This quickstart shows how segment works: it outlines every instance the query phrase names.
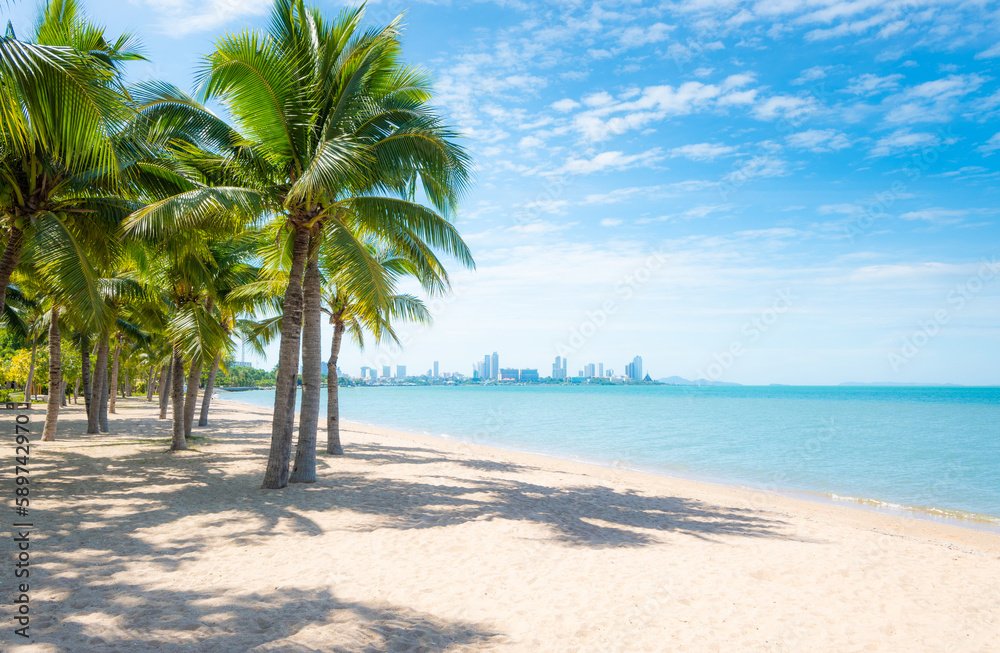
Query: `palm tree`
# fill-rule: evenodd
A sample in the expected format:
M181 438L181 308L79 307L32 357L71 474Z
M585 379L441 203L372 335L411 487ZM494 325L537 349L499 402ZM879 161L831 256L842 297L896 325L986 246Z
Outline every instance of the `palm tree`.
M299 0L276 0L268 32L230 35L219 40L200 77L205 99L220 99L234 117L239 131L226 130L218 119L191 100L171 91L148 103L162 119L198 134L212 146L201 162L215 165L213 179L141 210L130 218L130 230L148 232L194 228L220 219L221 214L246 216L272 214L288 235L290 262L284 293L277 385L270 451L263 487L280 488L288 483L294 413L293 406L303 322L303 274L331 225L340 223L346 232L375 232L415 249L440 248L470 266L472 257L451 224L442 215L451 215L468 180L468 159L430 109L427 77L400 64L399 19L382 30L360 31L363 9L346 10L331 22ZM306 314L320 314L314 274ZM419 184L433 209L413 201ZM308 361L309 374L319 363L318 348ZM302 420L313 429L319 414Z
M30 244L60 247L48 252L50 259L79 259L81 237L98 244L114 229L113 216L92 194L113 192L119 185L120 157L114 140L108 137L132 114L120 80L122 62L141 58L133 49L133 38L126 34L113 42L106 39L102 30L82 19L74 0L51 0L43 9L32 42L19 41L11 29L0 40L0 184L0 235L3 251L0 255L0 314L5 301L5 291L25 249ZM77 275L66 278L77 283L70 293L86 287L85 265Z
M396 293L395 287L403 277L409 276L418 280L425 291L434 295L448 288L448 277L436 261L416 252L404 255L373 240L365 243L362 250L369 264L362 267L345 264L355 252L353 241L346 247L330 238L322 251L318 268L321 272L323 292L323 313L327 314L334 329L329 362L327 427L328 431L328 454L343 455L339 434L338 381L336 370L343 335L347 330L360 347L364 347L364 334L367 330L379 341L386 339L399 342L392 323L401 320L430 323L430 315L422 301L411 295ZM300 427L293 468L290 482L307 483L315 481L316 432ZM257 322L247 323L248 342L260 353L280 333L281 313L279 304L276 316ZM274 252L265 248L265 260L270 261L272 277L258 282L256 292L261 292L265 286L274 289L281 276L274 268ZM309 398L310 388L304 379L301 423L305 425L310 402L314 403L318 412L319 396ZM303 328L303 342L308 331ZM304 346L303 361L305 365L306 350Z
M390 292L380 296L365 292L348 270L337 264L335 255L324 257L323 261L328 281L324 289L324 311L334 328L328 365L327 454L343 455L339 424L339 384L337 365L344 332L348 332L359 347L364 348L364 331L372 332L377 342L386 339L398 343L399 339L393 327L393 322L402 320L423 324L431 323L431 315L422 301L409 294L396 294L393 289L402 276L410 276L419 280L424 289L430 293L438 293L447 287L447 277L442 276L425 260L408 258L386 248L379 249L373 244L368 248L383 271L383 276L387 279Z

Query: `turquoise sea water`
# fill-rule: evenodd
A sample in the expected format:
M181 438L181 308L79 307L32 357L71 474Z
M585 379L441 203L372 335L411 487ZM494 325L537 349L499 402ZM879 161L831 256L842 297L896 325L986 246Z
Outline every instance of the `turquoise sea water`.
M531 452L783 492L804 492L841 500L864 500L871 505L916 507L946 511L964 511L1000 518L1000 388L572 386L385 387L341 388L341 416L345 420ZM223 394L225 399L269 407L273 404L273 390Z

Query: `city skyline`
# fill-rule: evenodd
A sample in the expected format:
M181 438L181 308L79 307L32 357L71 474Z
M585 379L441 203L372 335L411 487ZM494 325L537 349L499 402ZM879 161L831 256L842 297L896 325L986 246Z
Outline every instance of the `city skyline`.
M621 377L614 375L614 368L605 368L604 362L589 362L584 364L582 369L576 374L568 374L568 358L557 356L552 365L552 374L547 376L538 372L539 367L527 367L499 368L499 352L484 355L484 359L473 364L473 373L468 375L458 371L440 371L440 362L435 360L425 374L416 374L413 378L427 377L432 379L455 378L479 379L484 381L493 380L535 381L546 378L555 379L594 378L628 378L632 380L642 380L642 357L636 356L624 366L625 372ZM391 374L392 367L383 365L381 377L375 374L377 368L365 365L361 367L361 374L357 378L374 380L378 378L394 379L411 378L406 375L407 365L397 363L395 376ZM632 376L631 369L639 369L638 377ZM529 378L523 378L526 371ZM637 363L639 368L633 368Z

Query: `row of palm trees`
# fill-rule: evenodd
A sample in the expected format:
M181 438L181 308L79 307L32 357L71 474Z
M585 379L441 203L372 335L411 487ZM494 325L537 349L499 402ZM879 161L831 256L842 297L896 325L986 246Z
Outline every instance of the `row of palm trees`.
M393 321L430 319L420 300L397 289L409 277L430 294L447 291L449 282L442 255L471 268L473 257L450 220L469 181L470 159L432 107L428 76L402 62L399 19L382 28L362 28L363 8L346 9L331 20L299 0L275 0L267 30L227 34L218 40L197 75L195 96L163 82L127 83L123 66L142 57L131 34L112 39L85 18L74 0L50 0L31 40L20 40L10 29L0 44L0 317L8 328L24 326L29 306L43 306L48 333L49 391L44 438L54 439L65 386L60 364L64 340L79 349L89 433L105 430L118 388L122 353L143 366L148 401L158 386L162 418L172 403L172 450L184 449L192 430L203 367L208 377L199 423L206 424L215 374L238 337L261 349L276 338L280 344L270 450L263 482L265 489L316 480L316 454L321 386L321 324L325 315L333 327L327 423L328 453L342 453L338 427L336 364L343 336L394 338ZM300 360L302 397L294 466L291 455ZM229 122L205 107L212 102L225 106Z

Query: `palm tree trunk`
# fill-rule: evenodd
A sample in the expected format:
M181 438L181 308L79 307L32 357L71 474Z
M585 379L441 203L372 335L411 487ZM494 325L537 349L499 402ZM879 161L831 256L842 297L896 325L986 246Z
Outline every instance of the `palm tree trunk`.
M101 398L107 377L107 364L108 350L107 341L104 336L99 336L101 341L98 347L92 378L91 399L88 414L88 424L87 433L92 434L99 433L100 413Z
M173 348L173 356L171 368L171 398L173 405L173 418L171 451L185 450L187 448L184 427L184 380L183 367L184 363L180 346L175 344Z
M218 370L221 362L222 353L220 350L216 355L211 369L208 376L198 424L201 427L207 426L211 398L214 391L214 386Z
M316 483L316 457L317 437L321 388L321 286L317 252L307 263L303 284L302 368L302 402L300 412L299 434L293 468L289 481L293 483Z
M340 439L339 422L339 380L337 372L337 366L345 325L342 320L336 318L331 349L331 354L328 364L329 371L328 378L328 404L327 427L328 436L327 453L334 455L345 455Z
M118 388L120 356L121 344L120 340L116 335L115 342L116 344L113 357L113 363L111 373L111 377L109 397L109 404L108 411L113 414L116 413L116 401Z
M290 274L284 297L278 372L276 382L275 403L272 421L271 444L262 489L278 489L286 487L288 483L290 456L293 432L289 425L289 417L294 418L294 395L297 379L302 326L302 278L308 252L310 236L306 230L297 230L294 237Z
M90 339L88 333L83 333L80 340L81 360L81 374L84 393L85 407L88 417L88 424L91 407L92 395L91 379L90 348Z
M172 385L172 376L173 360L172 357L170 363L164 365L161 374L161 380L159 386L159 404L160 410L159 419L163 420L167 419L167 413Z
M32 391L36 361L37 343L33 343L29 369L26 382L24 394L25 394L25 402L30 402L34 393Z
M68 403L66 393L67 381L64 377L61 382L60 387L60 403L61 407L67 407Z
M200 381L202 363L200 359L196 362L192 362L187 383L187 392L184 405L184 432L186 437L190 436L192 431L194 416L197 406L197 398Z
M78 399L81 382L80 378L77 378L74 385L73 396L73 401L74 405L78 404Z
M43 431L42 441L55 441L59 412L61 407L62 389L61 360L61 347L60 334L58 322L59 318L59 307L55 304L51 310L51 317L48 342L49 354L49 390L46 415Z
M11 231L2 255L0 255L0 316L4 312L6 292L10 278L19 261L24 242L24 232L16 227L11 226Z
M151 402L153 397L154 389L154 382L155 368L151 363L147 381L146 392L146 401Z
M105 370L101 377L101 390L99 406L99 427L101 433L109 433L108 419L109 392L111 391L109 375L110 371L108 363L110 352L110 335L102 341L102 347L104 351Z

